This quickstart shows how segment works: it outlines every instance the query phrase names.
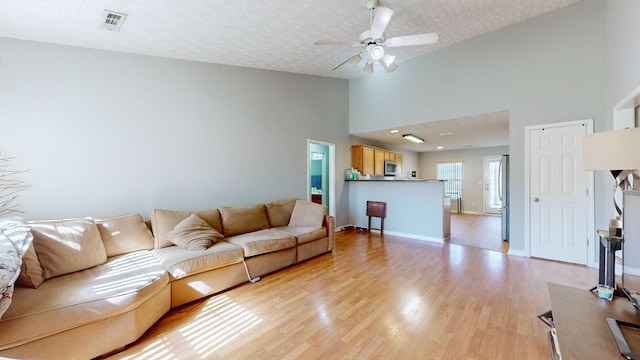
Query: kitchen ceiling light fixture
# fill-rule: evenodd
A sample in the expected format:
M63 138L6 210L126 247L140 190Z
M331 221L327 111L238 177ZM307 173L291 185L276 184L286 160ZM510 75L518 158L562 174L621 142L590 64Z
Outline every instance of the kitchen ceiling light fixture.
M399 132L399 130L397 129L393 129L389 131L390 133L394 134Z
M424 139L412 134L405 134L401 136L406 139L415 143L424 143Z
M444 146L437 146L436 148L437 150L441 150L444 149Z
M439 136L449 136L453 135L453 132L449 131L445 132L441 132L440 131Z

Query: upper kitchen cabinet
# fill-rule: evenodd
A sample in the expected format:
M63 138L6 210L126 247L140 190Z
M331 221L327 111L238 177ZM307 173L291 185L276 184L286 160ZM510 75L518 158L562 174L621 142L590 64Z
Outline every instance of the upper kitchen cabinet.
M379 148L372 146L359 144L352 146L352 167L363 174L378 175L384 175L384 161L389 160L397 162L399 168L401 168L402 160L402 154L397 153L384 149Z

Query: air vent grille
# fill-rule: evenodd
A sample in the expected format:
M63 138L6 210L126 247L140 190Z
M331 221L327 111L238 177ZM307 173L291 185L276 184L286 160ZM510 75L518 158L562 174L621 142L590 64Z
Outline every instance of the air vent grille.
M123 23L127 16L126 14L112 11L108 10L104 10L103 15L103 26L107 29L113 31L119 31Z

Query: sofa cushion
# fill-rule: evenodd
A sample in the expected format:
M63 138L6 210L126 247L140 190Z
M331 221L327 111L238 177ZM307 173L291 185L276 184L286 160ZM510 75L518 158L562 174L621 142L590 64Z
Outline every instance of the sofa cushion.
M140 304L155 295L167 286L169 279L168 275L149 251L139 251L109 258L108 262L88 269L49 279L42 284L38 289L20 288L15 289L14 297L21 301L15 301L2 318L0 336L0 349L16 346L27 339L31 341L125 313L134 309Z
M290 221L289 222L288 226L313 227L321 227L323 224L324 218L326 211L326 206L303 200L297 200L293 209Z
M223 238L224 236L210 226L201 218L194 214L191 215L176 225L172 230L167 233L167 236L171 242L183 248L190 250L205 250L215 243Z
M86 218L82 219L75 219L44 221L35 221L29 222L34 239L33 243L44 272L45 279L89 268L106 262L107 258L104 246L101 239L99 230L92 219Z
M320 228L314 227L295 227L286 226L282 227L271 229L277 231L281 231L287 234L292 235L296 237L297 244L302 244L317 240L323 238L327 236L327 227L321 227Z
M225 241L243 248L245 257L249 257L266 253L278 251L279 250L291 248L296 246L296 240L294 236L281 231L269 229L264 230L261 230L225 238Z
M94 220L99 231L105 248L106 256L110 257L135 251L152 249L154 245L153 237L149 229L142 218L139 214L126 214L124 215Z
M152 250L156 258L162 265L167 272L171 275L172 279L178 279L211 270L242 262L244 258L243 249L237 246L228 243L223 240L214 244L206 250L196 252L177 246L166 247Z
M204 220L214 229L221 233L222 233L222 223L219 209L200 211L178 211L155 209L152 213L151 220L155 244L154 245L155 248L161 248L174 245L167 237L167 233L173 229L178 223L193 214L195 214Z
M269 225L264 204L257 204L257 205L230 207L224 207L220 209L222 220L223 233L225 237L248 233L269 228Z
M277 227L284 226L288 225L295 204L297 199L295 198L290 198L272 202L265 204L268 220L271 227Z

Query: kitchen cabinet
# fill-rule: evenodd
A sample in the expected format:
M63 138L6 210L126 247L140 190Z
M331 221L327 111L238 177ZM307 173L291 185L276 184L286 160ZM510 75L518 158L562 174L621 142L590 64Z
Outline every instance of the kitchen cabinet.
M388 160L397 161L399 169L401 168L402 154L397 153L384 149L379 148L372 146L359 144L352 146L352 167L362 174L379 175L384 175L384 161Z

